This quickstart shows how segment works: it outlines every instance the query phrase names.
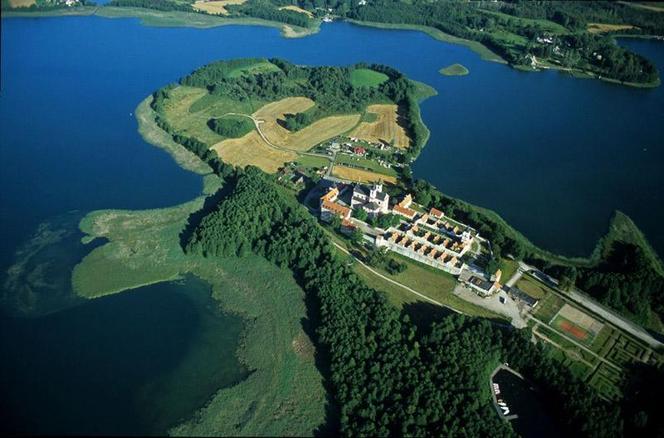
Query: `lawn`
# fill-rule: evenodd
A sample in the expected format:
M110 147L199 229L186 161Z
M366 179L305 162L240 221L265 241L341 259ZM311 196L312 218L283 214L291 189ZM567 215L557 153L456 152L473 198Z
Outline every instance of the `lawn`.
M326 166L331 166L331 160L323 157L307 155L301 155L296 158L296 162L298 166L301 166L307 168L322 168Z
M382 166L378 163L376 161L364 158L352 156L345 154L337 154L335 162L342 165L346 165L350 167L357 167L372 171L389 176L395 176L397 175L396 171L392 168L387 168Z
M469 74L469 70L464 66L460 64L453 64L449 66L441 69L438 72L445 76L464 76Z
M536 317L545 323L548 323L555 314L561 309L564 304L564 300L556 295L554 294L547 294L540 301L535 309L534 317Z
M532 297L537 299L541 299L548 295L553 295L554 293L551 289L526 274L524 274L521 278L516 284L516 287L522 290Z
M478 316L496 319L504 319L499 315L468 302L454 295L453 291L457 283L456 278L450 274L415 261L395 253L388 255L407 266L405 271L396 275L392 275L381 269L375 269L384 275L421 293L435 300L469 315ZM392 284L379 278L372 283ZM422 301L422 299L411 293L412 301ZM398 295L393 299L397 300L402 299ZM400 288L407 293L409 292Z
M500 259L499 267L502 273L501 278L501 283L505 284L518 270L518 262L504 258Z
M541 30L557 34L565 34L570 32L565 27L557 23L544 19L534 19L518 17L495 11L482 10L482 12L488 15L491 15L499 19L501 25L511 25L514 27L533 27L541 29Z
M387 75L370 69L360 68L361 69L356 69L351 72L351 84L355 87L375 87L381 84L389 79Z

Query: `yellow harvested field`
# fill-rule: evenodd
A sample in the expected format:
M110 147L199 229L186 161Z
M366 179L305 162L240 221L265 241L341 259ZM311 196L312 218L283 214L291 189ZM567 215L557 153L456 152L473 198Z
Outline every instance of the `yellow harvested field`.
M282 10L288 10L304 14L308 16L309 18L313 18L313 13L311 13L311 12L294 5L289 5L287 6L280 7L277 9Z
M238 5L242 4L246 2L246 0L214 0L210 1L197 1L193 4L193 8L197 10L206 12L212 14L228 15L229 13L225 8L226 6L231 5Z
M20 7L29 7L37 2L35 1L37 0L9 0L9 2L10 6L15 8Z
M269 173L274 173L286 163L294 160L298 155L293 152L277 150L267 145L255 130L240 138L224 140L214 145L211 149L215 150L220 158L224 161L239 166L244 167L248 165L254 165Z
M346 132L353 128L361 118L359 114L354 115L332 116L324 118L315 122L303 129L291 135L286 146L297 151L306 151L310 149L314 146L324 141Z
M305 111L315 105L313 101L305 97L290 97L265 105L253 114L254 119L261 120L260 127L261 131L269 142L279 147L297 151L306 151L318 144L328 139L344 133L353 128L360 119L360 115L330 116L317 121L293 134L278 123L278 119L283 119L286 114L294 114Z
M635 26L622 24L614 24L592 23L588 23L588 29L587 29L589 33L600 33L616 31L627 30L636 28Z
M368 183L369 182L374 182L381 181L385 183L396 184L397 180L394 176L389 176L365 170L352 168L344 166L335 165L332 170L332 175L344 179L352 181Z
M368 112L376 115L376 120L372 122L361 122L349 135L374 143L381 142L387 144L394 144L395 147L405 149L409 147L410 141L404 128L396 122L398 121L397 105L391 104L377 104L371 105L367 108Z

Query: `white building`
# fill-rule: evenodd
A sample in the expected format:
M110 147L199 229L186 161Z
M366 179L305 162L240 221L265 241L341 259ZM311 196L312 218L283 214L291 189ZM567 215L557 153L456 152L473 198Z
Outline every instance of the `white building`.
M383 187L382 184L374 184L368 188L359 184L356 184L353 189L351 200L351 208L356 209L361 208L367 212L370 217L374 217L381 214L387 214L389 211L389 195L383 191Z

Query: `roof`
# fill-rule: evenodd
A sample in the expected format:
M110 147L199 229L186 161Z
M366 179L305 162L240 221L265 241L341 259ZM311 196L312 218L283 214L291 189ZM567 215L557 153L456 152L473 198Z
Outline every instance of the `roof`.
M340 204L326 200L323 200L321 207L323 209L325 209L346 217L346 216L350 215L350 208L343 206Z
M361 147L357 146L359 147L354 147L354 152L360 154L364 154L366 151L367 150L363 147Z
M485 280L475 276L473 276L467 281L471 284L479 288L487 291L490 290L494 283Z
M387 199L387 193L383 192L378 192L375 197L377 199L381 201L385 201L383 200Z
M531 307L533 307L538 303L537 299L529 295L520 289L514 287L510 287L505 285L503 288L508 294L510 296L514 299L522 302Z
M353 189L353 194L360 194L365 196L367 195L366 193L360 184L355 184L354 188Z
M351 221L347 219L343 219L341 225L344 227L353 229L357 228Z
M411 205L412 201L412 196L411 194L407 194L402 200L399 204L399 206L406 208L407 208Z
M380 205L374 202L370 202L366 204L362 207L368 211L376 211L380 210Z
M435 208L431 208L429 213L430 215L435 217L440 218L444 216L444 213L441 211Z
M399 204L394 206L393 211L404 216L408 218L412 218L416 215L416 211L412 210L413 209L403 207Z
M327 201L331 201L337 197L339 193L339 192L338 188L334 187L335 188L330 189L327 193L320 198L323 202Z

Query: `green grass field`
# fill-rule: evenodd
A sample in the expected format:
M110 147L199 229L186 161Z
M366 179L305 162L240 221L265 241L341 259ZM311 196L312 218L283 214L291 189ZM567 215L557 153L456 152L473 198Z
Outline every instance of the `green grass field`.
M347 165L350 167L357 167L390 176L395 176L397 175L396 171L392 168L387 168L380 165L375 161L363 158L356 157L344 154L337 154L335 162L338 164Z
M570 32L565 27L557 23L543 19L534 19L518 17L495 11L482 10L482 13L498 18L500 23L505 25L509 24L518 27L534 27L549 32L559 34L565 34Z
M534 316L536 317L545 323L548 323L555 314L561 309L564 304L564 300L553 294L547 294L540 301L535 309Z
M296 161L297 165L302 166L306 168L322 168L326 166L331 166L331 160L322 157L307 155L299 155Z
M517 272L518 268L518 263L512 260L504 258L500 259L499 267L502 273L500 283L504 284Z
M548 287L542 283L530 277L526 273L519 280L516 284L516 287L522 290L534 298L541 299L548 295L553 295L553 291Z
M83 297L92 298L115 293L143 285L178 278L188 272L210 283L215 297L224 310L241 316L247 321L237 356L252 373L247 379L232 387L220 390L205 407L170 432L182 435L310 435L325 422L326 395L320 374L314 362L314 346L302 327L302 321L307 317L303 292L295 282L290 271L278 268L260 257L213 259L184 255L179 244L179 236L191 213L201 208L203 201L201 197L187 203L167 209L140 211L107 210L91 213L82 220L80 227L88 236L87 240L98 237L105 237L109 242L93 250L74 269L72 281L76 293ZM215 182L208 182L207 187L212 190Z
M382 73L369 69L359 68L361 69L356 69L351 72L351 84L355 87L360 87L364 86L369 87L375 87L379 85L388 80L388 76Z
M442 75L447 76L464 76L469 74L469 70L464 66L460 64L453 64L439 70Z

